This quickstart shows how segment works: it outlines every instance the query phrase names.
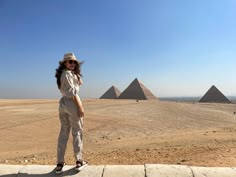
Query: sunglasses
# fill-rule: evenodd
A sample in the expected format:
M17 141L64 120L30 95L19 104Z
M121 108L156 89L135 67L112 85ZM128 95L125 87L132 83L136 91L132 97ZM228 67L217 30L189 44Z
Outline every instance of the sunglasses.
M71 64L77 64L77 62L73 60L68 60L68 63Z

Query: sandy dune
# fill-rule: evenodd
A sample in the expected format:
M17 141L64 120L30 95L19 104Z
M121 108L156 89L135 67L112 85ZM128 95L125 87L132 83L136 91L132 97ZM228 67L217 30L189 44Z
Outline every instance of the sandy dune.
M236 115L232 114L236 111L236 104L209 104L170 102L164 101L141 101L137 102L133 100L84 100L84 104L86 111L86 115L84 119L85 136L84 139L84 159L88 160L91 164L131 164L160 163L183 164L203 166L236 166ZM57 138L60 126L58 116L58 100L0 100L0 163L17 164L56 164L56 152ZM66 157L67 164L74 164L71 139L70 136Z

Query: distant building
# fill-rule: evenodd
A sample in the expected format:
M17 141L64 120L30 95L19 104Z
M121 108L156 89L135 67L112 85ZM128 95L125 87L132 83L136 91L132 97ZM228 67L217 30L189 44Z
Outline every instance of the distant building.
M216 103L231 103L231 101L225 96L213 85L206 93L199 101L200 102Z
M151 93L151 91L146 88L143 84L139 82L137 78L120 94L121 95L117 98L120 99L128 99L145 100L154 100L158 99Z
M107 90L100 98L101 99L117 99L118 97L121 93L115 86L113 86Z

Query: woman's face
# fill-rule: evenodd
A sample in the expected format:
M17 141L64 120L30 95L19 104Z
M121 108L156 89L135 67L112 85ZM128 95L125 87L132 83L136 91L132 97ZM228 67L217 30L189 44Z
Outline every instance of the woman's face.
M74 70L77 63L76 61L72 60L67 60L65 63L66 68L72 71Z

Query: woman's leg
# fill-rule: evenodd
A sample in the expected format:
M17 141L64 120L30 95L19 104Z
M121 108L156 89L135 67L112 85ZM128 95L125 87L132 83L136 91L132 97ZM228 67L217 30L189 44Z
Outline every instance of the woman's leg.
M57 163L63 163L65 162L64 158L66 149L67 148L67 144L69 137L69 135L71 127L69 119L69 115L66 113L60 110L59 115L61 123L61 127L60 132L58 139L57 154Z
M80 118L76 115L75 115L70 118L72 130L73 141L73 145L74 153L76 161L82 159L83 140L83 118Z

